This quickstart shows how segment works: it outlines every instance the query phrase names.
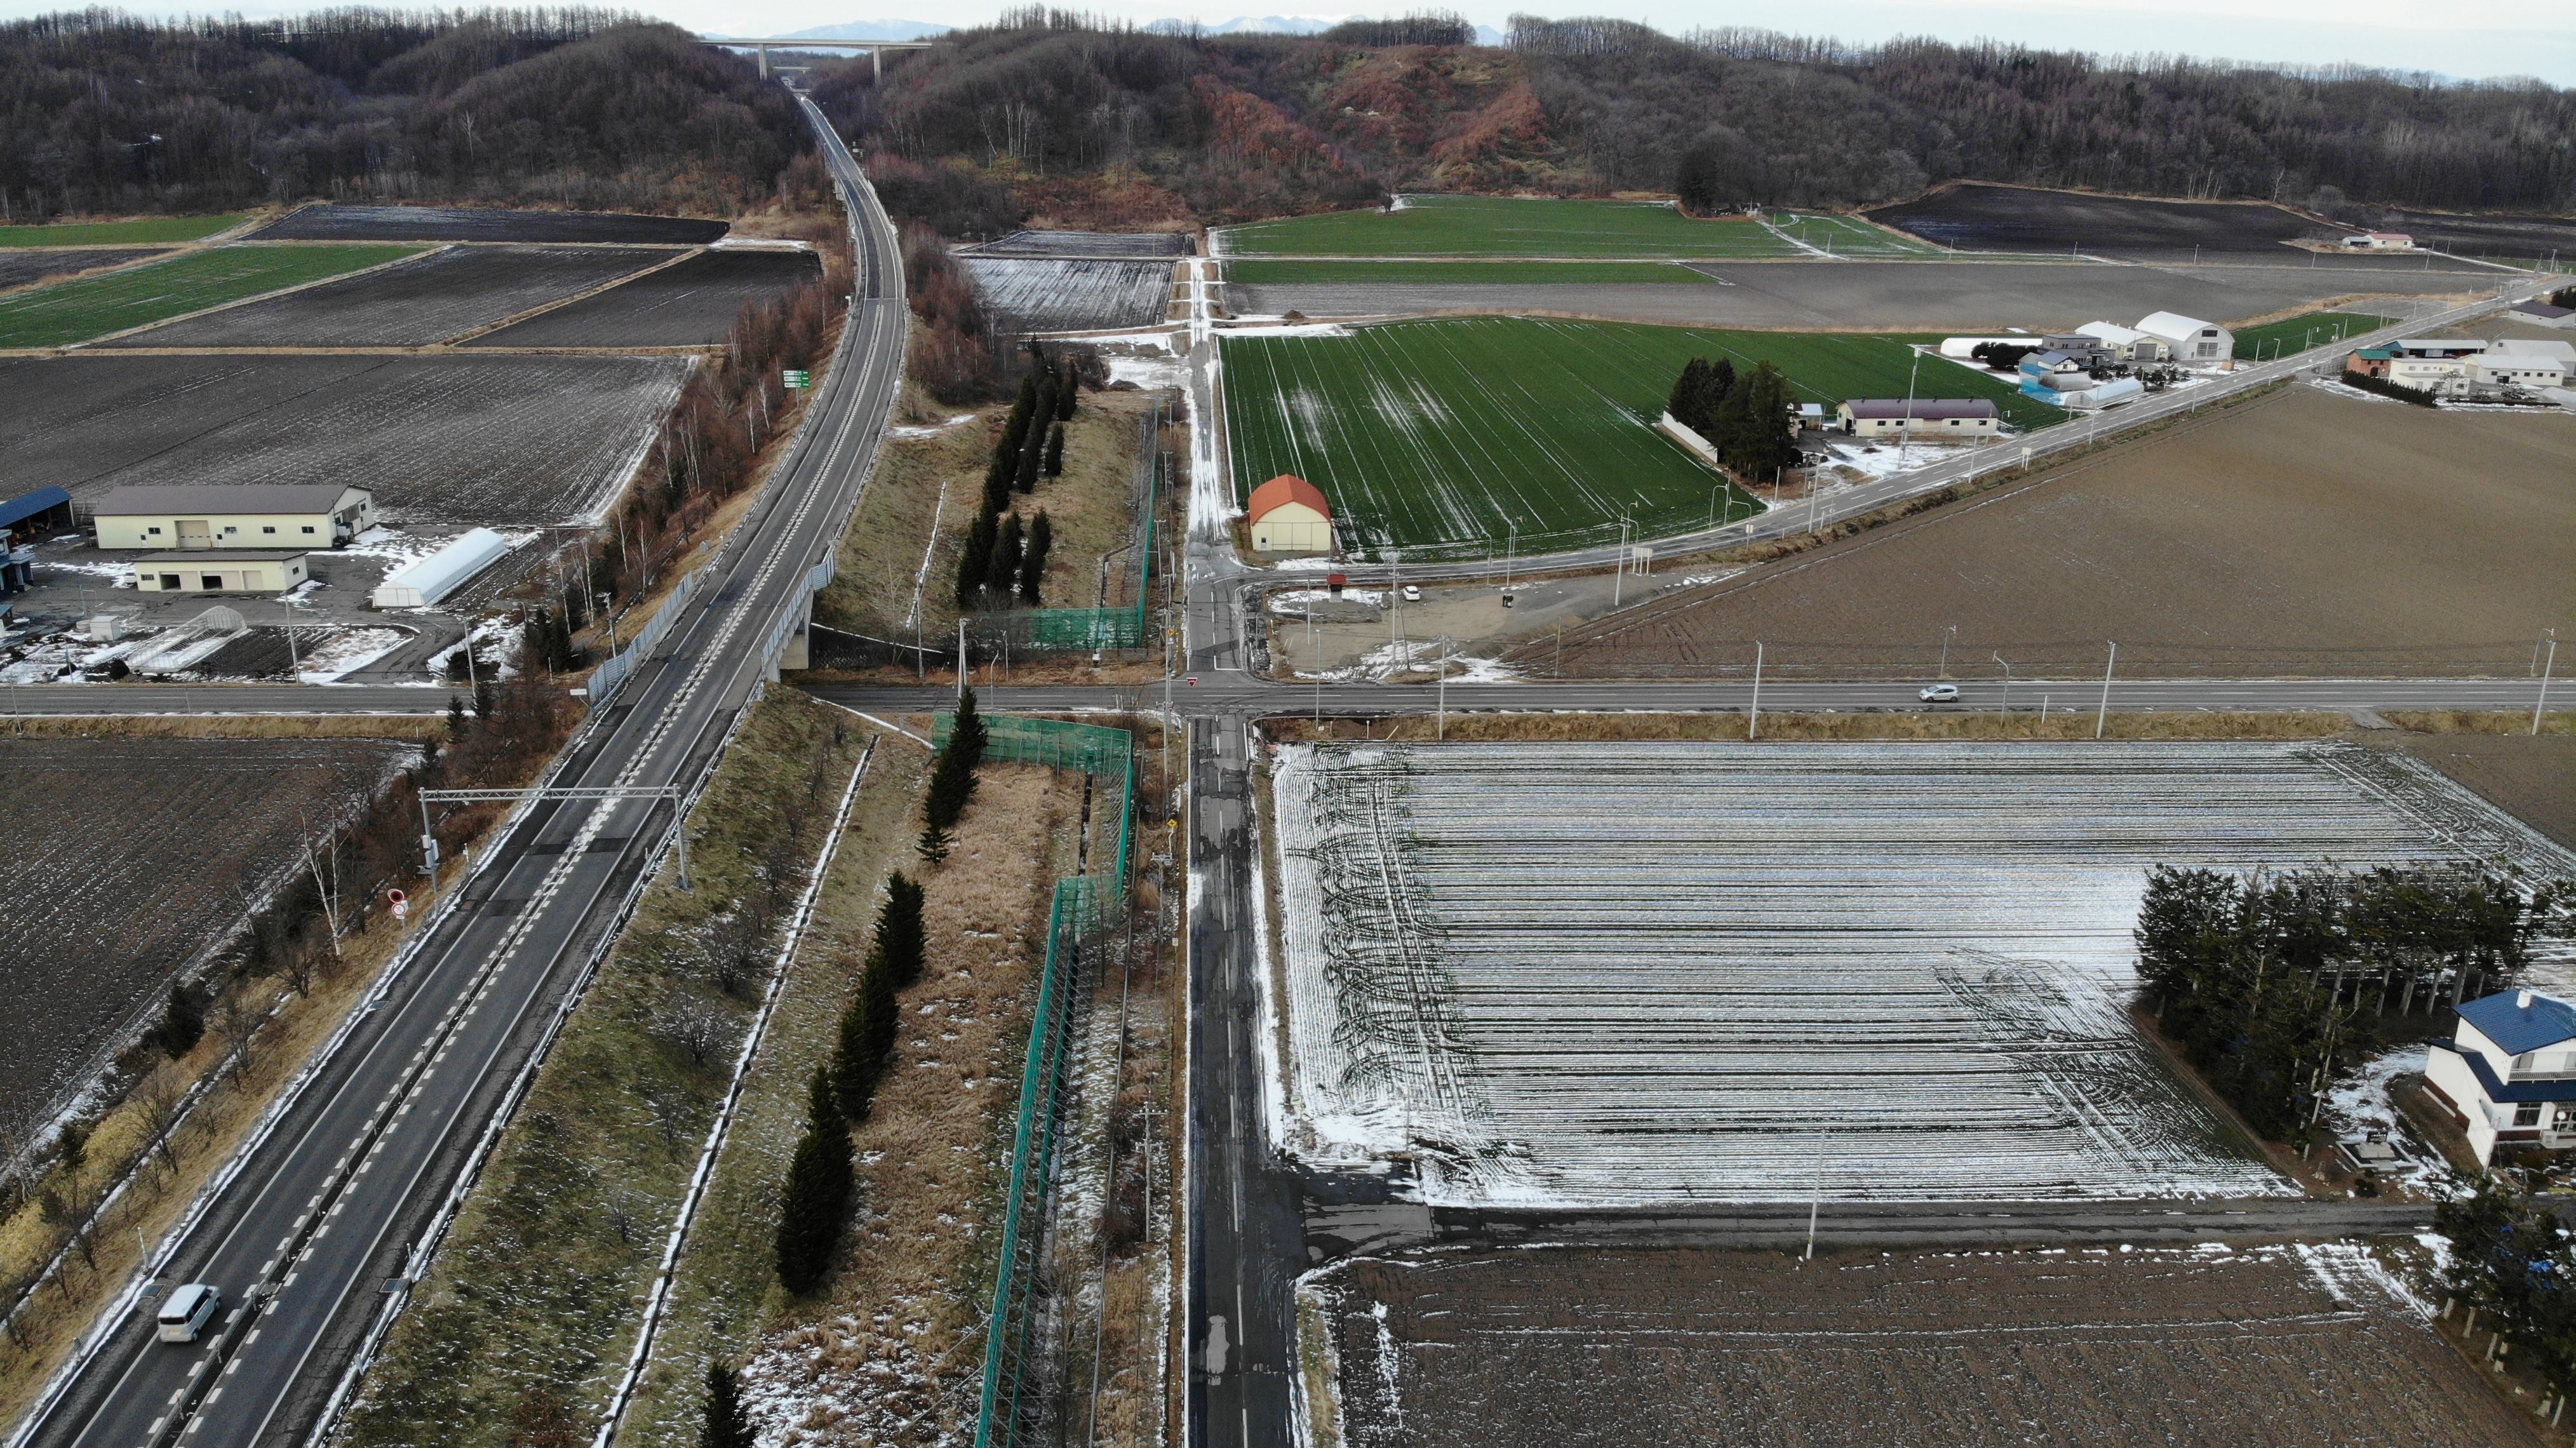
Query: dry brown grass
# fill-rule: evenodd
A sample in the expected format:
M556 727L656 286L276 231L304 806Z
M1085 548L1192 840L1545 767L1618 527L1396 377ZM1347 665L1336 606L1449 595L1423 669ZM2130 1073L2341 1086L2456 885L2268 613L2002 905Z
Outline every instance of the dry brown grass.
M987 765L947 861L924 876L930 962L923 981L902 996L905 1027L869 1120L856 1130L861 1196L840 1268L828 1290L815 1302L778 1302L752 1371L765 1390L792 1391L814 1403L807 1417L786 1427L783 1443L924 1441L971 1427L1002 1175L1028 1031L1029 990L1043 951L1051 886L1071 868L1071 827L1079 812L1082 778L1026 766Z
M385 738L415 740L437 737L443 744L448 735L444 712L445 694L424 690L423 713L415 715L345 714L80 716L15 716L0 725L0 730L22 737L246 738ZM220 702L220 691L209 690L216 700Z
M2532 732L2532 714L2527 711L2449 711L2380 711L2382 719L2401 729L2418 733L2443 734L2526 735ZM2542 736L2576 734L2576 711L2545 713L2541 718L2539 732Z

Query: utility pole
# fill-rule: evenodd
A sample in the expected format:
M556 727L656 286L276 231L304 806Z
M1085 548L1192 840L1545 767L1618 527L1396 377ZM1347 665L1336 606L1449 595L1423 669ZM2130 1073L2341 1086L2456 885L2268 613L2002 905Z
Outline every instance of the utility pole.
M1957 625L1949 625L1946 629L1942 644L1940 661L1936 678L1946 680L1946 658L1948 649L1957 631Z
M1400 615L1402 595L1400 579L1400 549L1389 547L1389 572L1390 652L1389 668L1391 673L1400 663L1401 645Z
M1447 651L1445 647L1439 658L1435 731L1435 740L1445 740L1445 688L1447 668Z
M967 620L962 615L958 621L958 704L962 708L965 691L968 687Z
M2002 700L2001 715L2009 716L2009 694L2012 681L2012 675L2009 663L2001 659L1999 653L1990 653L1990 657L2005 669L2005 684Z
M2536 700L2531 733L2535 736L2539 733L2546 701L2546 696L2554 667L2555 641L2553 628L2548 641L2548 651L2543 665L2538 696Z
M2116 662L2116 641L2110 641L2108 659L2097 714L2097 724L2095 737L2098 741L2103 737L2107 714L2107 701Z
M1614 611L1619 607L1626 573L1628 568L1628 558L1630 519L1623 515L1621 522L1621 533L1614 577Z
M1759 693L1763 668L1763 643L1757 640L1757 652L1748 722L1748 741L1758 737Z

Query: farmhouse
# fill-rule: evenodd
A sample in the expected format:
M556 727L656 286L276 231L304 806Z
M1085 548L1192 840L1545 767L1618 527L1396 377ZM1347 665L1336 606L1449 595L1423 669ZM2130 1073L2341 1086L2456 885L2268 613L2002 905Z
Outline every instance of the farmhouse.
M339 547L375 525L373 496L365 489L341 485L226 485L126 486L113 489L93 510L97 545L103 549L205 549L268 546Z
M2233 357L2234 340L2231 332L2212 323L2161 310L2142 319L2135 330L2152 337L2162 344L2171 360L2187 366L2216 366Z
M2393 348L2379 347L2354 350L2347 358L2345 371L2385 379L2390 375L2390 366L2396 354Z
M136 588L144 592L207 593L279 593L293 588L309 577L305 550L184 550L147 554L134 561Z
M2488 1164L2499 1145L2560 1149L2576 1145L2576 1005L2528 990L2495 993L2459 1007L2454 1042L2430 1045L2425 1082L2465 1132L2480 1164Z
M1255 553L1287 555L1329 554L1333 547L1329 504L1320 489L1296 475L1280 474L1254 489L1247 504L1251 546Z
M2102 321L2095 321L2078 328L2078 332L2094 340L2118 359L2138 363L2166 361L2168 349L2161 340L2142 331Z
M1837 417L1844 433L1864 437L1905 436L1937 441L1964 441L1996 435L2000 428L2000 414L1994 402L1988 399L1921 398L1917 399L1850 399L1840 404Z
M2050 350L2034 354L2022 360L2018 370L2023 380L2023 392L2032 395L2043 395L2034 388L2055 391L2081 389L2093 381L2088 359L2065 351Z
M2364 250L2410 250L2415 246L2411 234L2396 232L2369 232L2342 237L2342 243L2347 249Z

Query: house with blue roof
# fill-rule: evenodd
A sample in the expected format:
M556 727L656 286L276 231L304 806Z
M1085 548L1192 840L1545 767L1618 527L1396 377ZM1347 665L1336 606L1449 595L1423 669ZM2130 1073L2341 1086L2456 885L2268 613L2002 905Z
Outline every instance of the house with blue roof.
M2495 993L2459 1007L2454 1042L2431 1044L2426 1071L2427 1085L2450 1109L2482 1165L2489 1164L2498 1147L2576 1148L2576 1004L2528 990Z

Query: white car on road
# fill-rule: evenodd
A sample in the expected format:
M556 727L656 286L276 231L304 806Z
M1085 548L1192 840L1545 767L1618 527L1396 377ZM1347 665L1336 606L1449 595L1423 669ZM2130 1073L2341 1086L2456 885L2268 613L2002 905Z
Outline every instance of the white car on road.
M165 1298L156 1315L157 1336L161 1342L189 1343L197 1340L221 1308L221 1293L214 1285L198 1283L179 1286Z
M1919 698L1925 702L1956 702L1960 697L1960 691L1955 684L1941 683L1922 688L1919 692Z

